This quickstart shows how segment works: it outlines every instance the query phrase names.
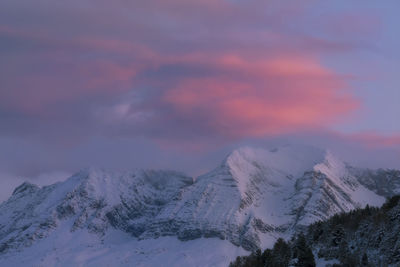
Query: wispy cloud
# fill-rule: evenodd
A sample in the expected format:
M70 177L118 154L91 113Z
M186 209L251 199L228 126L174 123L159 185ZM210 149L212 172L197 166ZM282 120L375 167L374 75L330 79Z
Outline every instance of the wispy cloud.
M344 46L306 34L292 34L290 26L297 21L303 22L305 4L297 4L290 7L272 1L267 4L260 1L246 3L223 1L207 1L200 3L193 1L140 1L133 5L122 2L110 4L103 2L94 7L92 2L61 4L42 1L46 8L65 9L57 18L34 6L23 23L16 20L23 12L22 3L6 2L15 17L6 16L1 22L0 34L4 41L0 51L7 59L2 63L2 88L0 92L0 106L5 123L12 117L13 122L5 132L9 134L26 132L27 127L34 133L53 132L59 136L72 137L60 124L80 128L78 135L90 135L102 129L106 135L110 116L103 114L105 119L98 116L101 112L117 110L122 105L129 107L112 121L112 134L143 135L157 139L178 137L194 138L202 136L237 138L251 136L265 136L296 131L305 128L327 127L358 107L359 103L351 94L345 77L324 66L320 58L322 54L344 49L354 49L351 44ZM132 103L127 103L126 97L136 95ZM282 20L280 15L291 16L288 21ZM127 11L132 11L134 15L127 17ZM97 16L89 7L100 12ZM79 28L76 22L83 22Z

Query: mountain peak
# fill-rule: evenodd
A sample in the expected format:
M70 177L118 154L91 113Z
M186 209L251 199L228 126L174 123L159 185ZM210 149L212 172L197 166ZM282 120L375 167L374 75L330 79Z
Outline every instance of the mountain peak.
M285 170L287 175L296 176L300 176L307 171L312 171L315 165L325 162L330 153L326 150L310 146L298 145L285 145L267 150L269 149L252 148L247 146L239 148L230 153L223 163L223 164L236 172L242 172L242 175L246 175L245 171L250 169L249 165L259 168L274 170Z
M26 192L27 193L31 193L39 189L39 186L36 185L28 182L25 182L23 183L17 187L15 189L12 194L13 195L15 195Z
M120 202L120 194L122 193L127 195L131 194L131 190L135 190L142 187L150 190L163 191L169 192L178 190L193 183L193 178L186 175L180 172L167 170L151 170L137 169L132 171L118 172L91 167L83 169L65 181L64 183L69 188L79 188L87 193L91 197L96 199L103 198L110 204L115 204Z

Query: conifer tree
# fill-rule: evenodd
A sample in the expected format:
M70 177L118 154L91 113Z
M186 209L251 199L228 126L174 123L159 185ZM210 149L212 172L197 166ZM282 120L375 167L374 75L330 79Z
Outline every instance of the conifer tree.
M298 261L297 262L296 266L301 267L314 267L316 266L314 256L311 249L307 244L305 237L303 233L299 233L296 244L297 256Z
M364 266L368 266L369 262L368 264L368 257L366 253L364 253L361 260L361 265Z
M291 249L289 245L284 239L280 238L279 238L274 245L272 253L273 257L273 262L274 262L273 266L285 267L289 265L289 262L291 258Z

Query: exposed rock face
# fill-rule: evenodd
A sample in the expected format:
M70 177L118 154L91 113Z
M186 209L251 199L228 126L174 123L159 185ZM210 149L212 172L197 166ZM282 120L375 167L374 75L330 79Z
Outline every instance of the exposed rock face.
M390 197L397 194L400 194L400 170L388 170L380 169L376 170L364 169L349 167L350 172L357 178L359 182L363 184L364 186L378 194L386 197Z
M370 204L379 205L384 202L384 198L400 191L399 172L382 170L374 171L356 169L345 164L326 151L312 148L296 147L284 147L270 151L258 149L244 148L232 152L218 168L195 179L180 173L171 171L138 171L123 173L117 173L91 169L79 172L64 182L58 183L40 188L29 183L25 183L16 188L10 199L0 205L0 252L32 245L36 240L46 238L58 227L67 225L72 232L84 230L95 234L101 239L109 229L117 229L131 234L134 239L150 239L162 236L177 236L181 241L207 237L218 237L249 250L267 246L280 236L287 236L313 222L325 219L338 212L347 211Z

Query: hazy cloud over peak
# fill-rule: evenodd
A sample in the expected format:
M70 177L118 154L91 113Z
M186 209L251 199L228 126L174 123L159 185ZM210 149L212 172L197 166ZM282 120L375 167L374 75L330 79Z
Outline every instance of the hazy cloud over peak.
M397 49L398 39L392 37L397 29L391 26L398 16L392 12L395 1L389 1L386 7L377 7L372 0L362 6L349 4L345 1L322 4L318 0L286 4L281 1L230 1L218 0L196 1L165 0L137 1L78 1L58 2L43 0L33 2L4 0L0 5L0 141L0 168L32 175L45 171L74 169L93 164L122 168L134 166L177 167L186 154L193 158L192 163L186 162L187 170L204 169L207 164L199 158L217 158L229 149L249 140L276 143L277 139L312 141L314 136L321 136L321 145L354 143L361 151L378 149L389 158L399 151L400 125L396 124L400 109L394 105L398 93L399 79L394 70L399 66L391 60L399 56Z

